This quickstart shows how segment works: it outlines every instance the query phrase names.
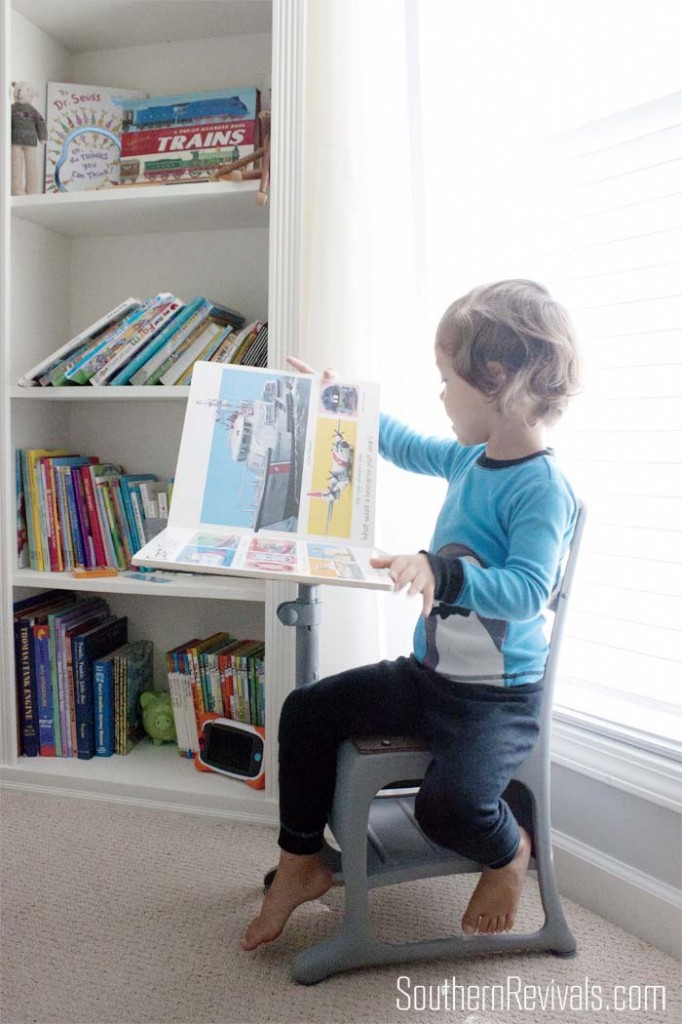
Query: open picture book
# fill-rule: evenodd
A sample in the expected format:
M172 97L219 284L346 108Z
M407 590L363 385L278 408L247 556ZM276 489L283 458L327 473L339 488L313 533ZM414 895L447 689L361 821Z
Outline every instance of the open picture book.
M376 552L373 545L379 414L379 385L359 382L323 383L321 377L291 372L200 362L195 365L189 394L167 527L136 553L132 561L137 566L206 573L283 579L312 584L323 583L379 589L393 588L386 571L373 569L368 561Z

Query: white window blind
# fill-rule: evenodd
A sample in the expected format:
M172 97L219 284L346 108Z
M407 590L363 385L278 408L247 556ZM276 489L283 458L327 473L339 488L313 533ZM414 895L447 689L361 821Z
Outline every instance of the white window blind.
M524 175L525 201L518 206L517 235L524 251L524 276L536 276L570 309L581 343L587 386L556 429L554 440L562 464L588 508L587 525L562 653L557 699L558 712L580 718L585 725L607 733L616 731L639 745L680 757L682 672L682 91L581 127L537 145Z

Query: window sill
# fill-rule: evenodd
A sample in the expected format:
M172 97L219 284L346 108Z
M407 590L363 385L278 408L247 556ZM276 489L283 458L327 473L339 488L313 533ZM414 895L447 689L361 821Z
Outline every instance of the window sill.
M679 813L682 813L682 764L668 757L635 747L622 740L597 734L564 713L560 716L554 715L552 735L552 762L573 771L583 774Z

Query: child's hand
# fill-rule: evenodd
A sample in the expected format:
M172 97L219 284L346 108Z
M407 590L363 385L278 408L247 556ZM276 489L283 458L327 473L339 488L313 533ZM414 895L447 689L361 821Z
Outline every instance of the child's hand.
M409 585L408 596L421 593L423 598L423 614L426 618L433 609L435 585L435 579L428 560L426 556L422 554L409 555L387 556L370 558L370 564L375 568L388 568L390 577L394 584L394 590L398 591Z
M302 373L315 374L319 373L315 369L297 358L288 356L286 360L289 365L296 370ZM322 373L322 382L327 383L340 377L338 371L332 368L326 368Z

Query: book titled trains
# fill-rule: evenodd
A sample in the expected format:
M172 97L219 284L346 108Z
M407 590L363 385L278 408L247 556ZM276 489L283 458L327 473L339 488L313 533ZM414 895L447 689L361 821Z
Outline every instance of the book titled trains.
M260 94L257 88L240 88L129 100L122 104L121 183L206 180L217 167L251 154L257 146Z
M340 381L324 382L320 376L198 361L194 368L182 434L168 526L132 557L134 565L185 571L282 579L308 583L326 583L375 589L391 589L392 583L386 574L369 566L374 550L374 526L379 414L378 384Z
M53 82L49 82L47 88L47 129L45 192L69 192L98 189L119 183L122 115L121 105L115 102L144 96L140 91L98 86Z

